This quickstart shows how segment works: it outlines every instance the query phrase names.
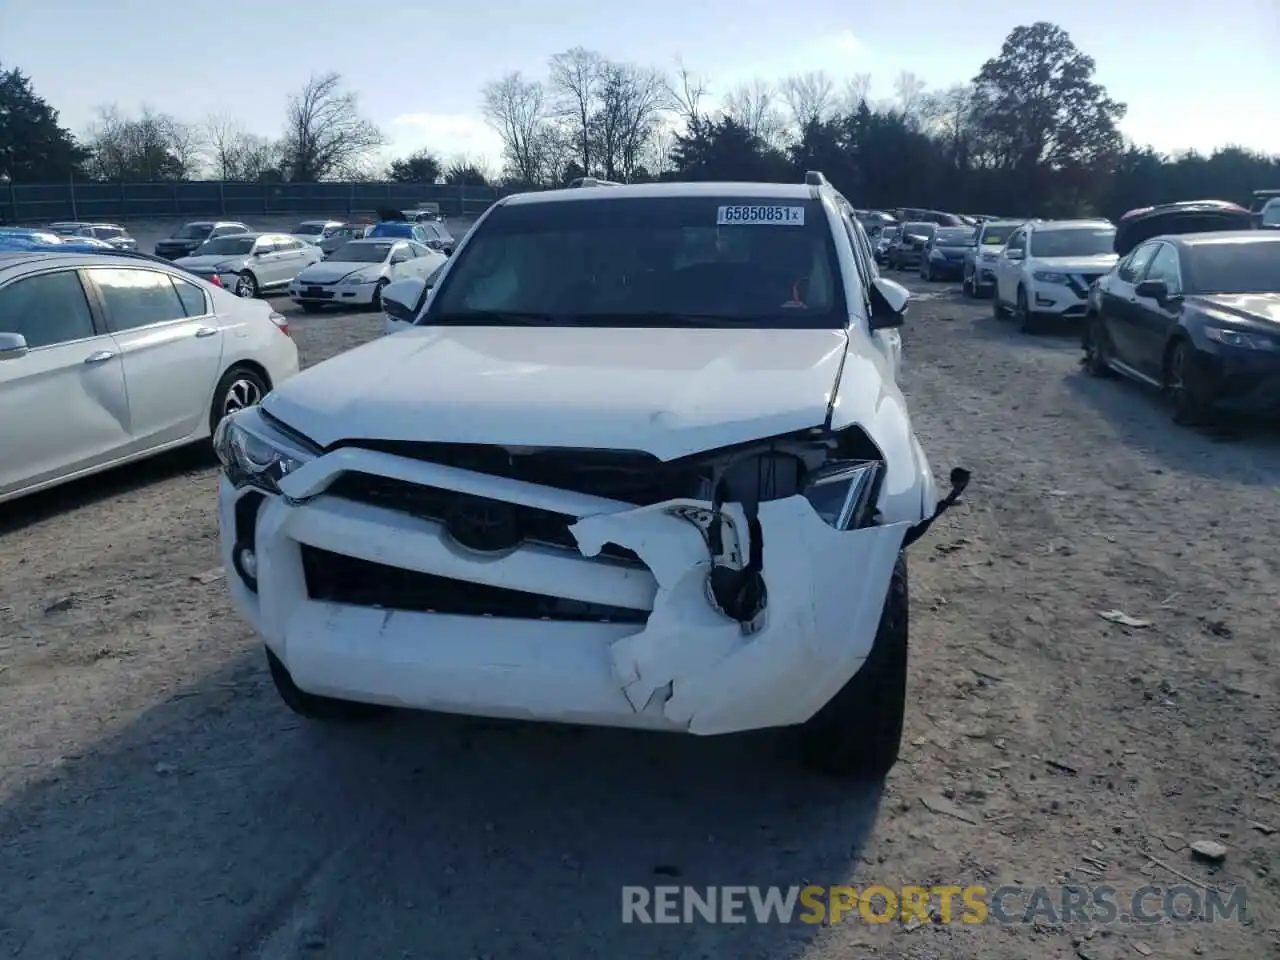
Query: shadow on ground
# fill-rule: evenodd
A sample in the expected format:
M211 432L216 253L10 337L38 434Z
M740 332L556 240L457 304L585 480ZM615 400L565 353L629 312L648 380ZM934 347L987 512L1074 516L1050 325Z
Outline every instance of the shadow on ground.
M1068 374L1067 387L1113 427L1122 442L1152 455L1171 471L1196 474L1205 479L1274 487L1280 485L1280 430L1274 422L1223 415L1209 426L1188 429L1173 422L1159 393L1153 389L1121 377L1103 379L1091 377L1081 369Z
M130 493L166 479L210 469L217 465L209 444L203 443L179 448L138 462L109 470L0 504L0 536L16 532L60 514L64 514Z
M775 738L756 735L715 740L526 724L486 724L453 717L400 713L384 724L345 728L306 724L280 706L259 656L247 657L151 709L95 748L38 774L41 781L8 801L0 812L0 949L7 956L96 958L257 956L264 936L276 932L266 956L291 956L308 943L338 957L602 957L798 956L817 928L803 925L622 926L622 885L839 883L849 878L858 848L877 815L881 787L814 780L774 757Z

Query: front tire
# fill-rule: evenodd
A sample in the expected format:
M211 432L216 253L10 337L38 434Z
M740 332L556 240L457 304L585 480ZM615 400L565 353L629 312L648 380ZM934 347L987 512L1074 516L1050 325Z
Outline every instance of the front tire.
M824 774L841 777L883 778L895 765L899 757L905 715L908 659L908 579L905 553L900 553L895 565L873 647L859 671L811 719L798 728L799 752L806 766Z
M389 282L384 278L378 282L372 296L371 303L371 309L380 311L382 307L382 293Z
M976 298L976 290L972 275L966 270L962 280L962 294L968 298Z
M283 663L268 648L267 653L270 674L279 696L294 713L310 720L337 722L358 722L376 719L387 713L387 708L377 705L354 702L310 694L297 687Z
M243 271L238 277L234 291L237 296L248 299L256 298L259 293L259 285L253 273L249 271Z
M1195 372L1192 348L1187 340L1179 338L1169 347L1165 367L1165 389L1174 422L1184 426L1198 426L1207 423L1211 416L1211 405Z

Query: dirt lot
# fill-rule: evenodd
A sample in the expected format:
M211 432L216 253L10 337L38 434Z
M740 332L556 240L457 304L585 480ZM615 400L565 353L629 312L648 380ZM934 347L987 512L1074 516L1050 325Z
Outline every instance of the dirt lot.
M1070 339L1022 336L942 285L924 286L905 333L908 390L920 435L940 476L957 463L975 474L968 500L912 551L914 657L907 754L883 789L816 782L782 757L762 763L760 736L711 741L406 716L374 729L322 729L297 721L275 698L259 646L229 609L215 558L214 472L200 455L177 456L0 509L0 955L36 958L262 957L409 958L967 958L1271 957L1280 946L1280 750L1274 617L1280 589L1280 438L1268 430L1227 442L1172 427L1155 398L1134 387L1082 378ZM1034 923L622 926L619 888L625 884L850 884L1113 885L1123 898L1149 883L1165 890L1188 880L1248 890L1245 922L1057 923L1043 911ZM373 336L378 321L370 314L297 319L295 334L309 363ZM1226 845L1226 861L1216 869L1193 860L1187 845L1201 839ZM1148 624L1125 628L1098 615L1115 609Z

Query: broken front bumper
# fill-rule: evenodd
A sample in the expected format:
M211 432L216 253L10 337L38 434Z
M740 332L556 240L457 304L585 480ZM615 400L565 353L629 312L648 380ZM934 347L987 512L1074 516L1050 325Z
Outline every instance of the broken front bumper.
M892 571L912 523L839 531L825 523L802 495L759 504L766 610L749 628L719 612L708 599L709 548L699 527L673 510L709 511L707 502L684 500L641 506L362 449L344 448L304 464L279 482L284 497L220 482L221 547L234 600L304 691L337 698L448 712L714 734L804 723L862 666L874 640ZM580 519L568 526L576 544L525 543L502 555L469 553L435 521L326 492L339 476L352 473L465 494ZM615 611L618 615L520 615L520 597L557 598L590 611ZM326 584L371 573L369 590L360 596ZM406 609L413 591L437 590L448 584L430 609ZM729 504L722 511L738 531L747 529L740 506ZM453 604L477 590L489 591L479 607ZM393 581L409 584L399 600L390 593ZM242 561L245 544L251 546L252 570Z

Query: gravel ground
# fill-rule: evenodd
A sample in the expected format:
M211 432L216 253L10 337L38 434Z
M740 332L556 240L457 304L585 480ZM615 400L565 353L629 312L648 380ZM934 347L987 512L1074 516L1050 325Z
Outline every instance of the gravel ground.
M214 471L201 453L177 454L0 509L0 956L47 958L291 957L378 958L815 958L1266 957L1280 952L1280 832L1275 648L1280 438L1259 428L1229 441L1173 427L1155 398L1128 384L1084 379L1070 339L1022 336L946 286L922 284L905 332L906 384L920 436L941 476L958 463L975 474L967 499L913 550L913 660L906 754L884 787L830 784L799 773L787 758L760 759L775 740L757 736L712 741L406 715L377 728L324 729L298 721L276 700L259 646L234 615L215 572ZM1126 895L1150 883L1165 890L1188 881L1247 888L1247 917L1216 923L1036 923L624 926L619 922L622 884L1111 885ZM309 364L376 335L375 314L295 317L294 333ZM1187 844L1207 838L1227 846L1226 862L1210 868L1192 859ZM1114 609L1148 623L1126 628L1098 616Z

